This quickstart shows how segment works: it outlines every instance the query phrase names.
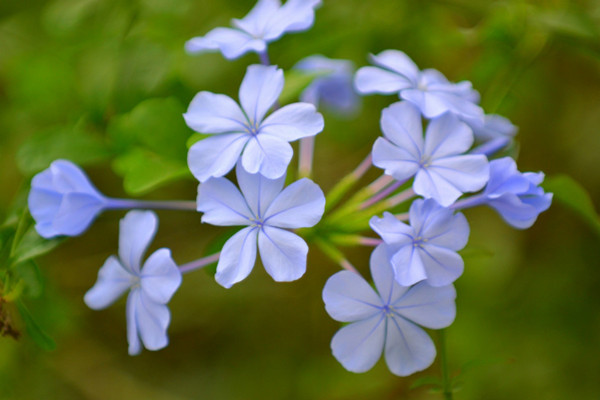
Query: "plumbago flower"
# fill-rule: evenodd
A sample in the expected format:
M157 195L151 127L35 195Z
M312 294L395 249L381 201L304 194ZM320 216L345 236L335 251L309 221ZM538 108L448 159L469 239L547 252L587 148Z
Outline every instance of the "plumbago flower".
M371 55L371 60L377 67L368 66L359 69L356 74L355 85L360 94L371 94L375 93L386 94L398 93L400 97L416 106L426 118L435 118L447 112L453 113L459 117L483 121L483 110L476 104L479 100L479 93L472 88L471 82L465 81L455 84L448 81L438 70L430 69L420 71L416 65L405 53L395 50L387 50L377 55Z
M409 286L424 280L430 285L436 287L448 285L453 282L463 273L464 263L457 251L462 249L467 244L469 233L469 226L463 214L453 214L452 210L441 206L433 199L424 200L418 199L412 203L409 212L410 225L405 224L389 213L385 213L383 218L373 217L370 222L370 227L381 236L386 244L390 245L391 263L396 281L403 286Z
M481 142L486 142L497 139L502 138L512 139L517 134L518 128L514 125L506 118L502 116L494 114L488 114L484 116L483 123L476 121L464 120L472 129L476 141Z
M252 174L259 172L267 178L274 179L281 177L285 172L293 154L290 142L298 139L315 135L323 130L324 124L323 118L310 103L296 103L285 106L265 118L266 113L276 102L284 86L283 71L274 66L253 65L248 68L239 91L241 107L229 96L202 91L197 94L192 101L184 117L188 126L197 132L213 135L194 144L190 149L188 155L188 166L195 177L202 183L212 177L221 177L232 169L241 155L241 162L245 170Z
M350 323L339 330L332 339L331 346L334 357L348 370L354 372L365 372L374 366L383 352L389 369L393 373L400 376L406 376L426 368L433 363L436 353L435 346L429 335L417 325L432 329L440 329L449 326L454 320L456 312L455 303L456 292L452 285L434 288L423 282L411 287L400 286L394 280L386 245L380 245L373 251L370 261L370 268L377 292L359 274L348 271L340 271L328 279L323 291L323 298L327 312L335 320Z
M509 157L504 157L490 162L490 179L482 194L464 200L467 207L484 204L496 210L509 225L519 229L525 229L531 227L540 213L548 209L551 205L553 193L546 193L539 185L544 181L544 174L528 172L524 173L519 172L515 161ZM463 206L459 208L467 208Z
M106 208L109 202L91 183L83 171L69 160L59 160L53 161L48 168L33 177L28 198L28 206L31 213L36 222L35 228L40 235L45 238L50 238L61 235L75 236L84 232L91 224L98 214Z
M373 164L401 182L415 176L413 188L416 193L425 197L434 199L443 206L449 206L464 193L477 191L487 183L489 176L489 166L486 156L481 154L464 154L473 144L473 134L469 127L452 114L447 113L429 122L424 139L420 112L408 102L397 102L382 111L381 128L386 138L377 138L373 148Z
M127 333L130 356L141 353L141 341L148 350L157 350L165 347L169 343L166 331L170 321L170 313L166 305L181 283L181 273L173 260L169 249L163 248L156 251L141 265L142 258L157 230L157 217L153 212L135 210L130 212L120 221L119 257L110 256L99 271L97 283L85 294L84 301L89 307L96 310L106 308L128 290L130 290L127 300L126 312L127 320Z
M203 37L195 37L186 43L186 50L191 54L217 50L221 51L224 57L231 59L235 59L250 51L261 53L266 51L268 43L278 39L286 32L296 32L303 31L311 27L314 22L314 9L321 4L321 0L289 0L282 6L280 0L259 0L253 9L242 19L232 19L233 28L215 28Z
M300 278L305 272L308 247L302 238L286 229L291 229L314 226L321 218L324 211L325 198L319 186L305 178L295 182L283 189L285 176L272 180L261 175L247 173L239 163L236 170L240 191L226 178L213 178L199 185L197 201L197 210L203 212L202 221L213 225L228 226L245 225L246 227L231 237L225 244L221 252L215 277L218 283L227 288L247 277L253 268L256 259L257 245L262 262L268 274L276 281L292 281Z
M359 98L355 92L352 84L354 68L353 63L347 60L330 59L321 55L313 55L300 60L294 67L294 69L322 74L318 77L304 90L300 96L301 101L313 104L317 107L323 106L331 110L345 115L349 115L355 112L359 105Z

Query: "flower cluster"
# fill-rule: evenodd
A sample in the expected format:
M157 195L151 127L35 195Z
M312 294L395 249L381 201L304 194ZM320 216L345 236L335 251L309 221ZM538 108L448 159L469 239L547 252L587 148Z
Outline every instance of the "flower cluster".
M28 203L39 233L45 237L82 234L101 211L108 209L133 209L121 220L118 257L109 257L98 273L98 280L84 297L87 306L102 310L129 290L126 308L129 354L139 354L142 345L151 351L166 347L170 315L167 304L181 283L182 274L218 261L214 280L227 289L248 277L259 257L268 274L278 283L300 279L307 269L308 246L314 244L346 270L331 275L322 292L326 311L337 321L348 323L335 334L331 343L333 355L348 371L363 372L374 366L383 353L390 372L403 377L431 366L436 356L435 344L422 328L443 329L453 323L456 313L454 283L466 268L459 252L467 245L470 228L462 209L484 205L495 209L510 226L521 229L531 226L539 214L549 207L553 196L542 189L543 173L520 173L512 157L494 158L516 135L516 127L504 117L484 114L471 82L452 83L436 69L420 70L404 52L389 49L371 57L374 66L361 67L355 74L352 62L332 59L316 54L297 63L294 69L315 73L315 79L296 93L302 102L280 104L285 82L283 70L270 64L266 45L286 33L309 29L320 0L260 0L245 18L233 21L234 28L218 28L185 44L189 53L218 50L230 60L249 52L259 53L261 64L248 66L239 90L239 103L226 95L200 91L192 100L183 118L191 130L204 135L188 149L187 164L199 184L196 202L165 202L113 199L100 194L76 165L61 159L33 178ZM324 130L324 117L316 110L326 106L343 114L357 113L359 102L356 94L397 94L400 99L381 111L380 128L384 136L377 138L366 161L337 184L326 197L320 187L310 179L314 136ZM177 267L168 249L157 250L142 264L142 258L157 229L157 216L145 208L187 209L202 213L201 222L212 225L243 227L226 241L220 252ZM346 243L376 246L369 261L374 290L337 247ZM372 165L384 171L381 177L352 196L346 195ZM299 171L295 176L290 167L294 154L291 142L300 141ZM382 238L364 237L370 228Z

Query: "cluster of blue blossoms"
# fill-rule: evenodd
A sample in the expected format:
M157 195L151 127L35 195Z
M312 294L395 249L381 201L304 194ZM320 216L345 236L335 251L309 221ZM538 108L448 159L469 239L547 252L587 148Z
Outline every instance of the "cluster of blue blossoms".
M128 291L126 310L129 354L138 354L143 347L154 351L166 346L170 314L167 304L181 283L182 274L218 261L215 280L226 289L248 277L259 256L268 274L277 282L298 280L306 272L308 245L295 229L317 226L330 204L318 185L305 177L283 187L294 152L289 142L300 141L300 166L310 171L314 136L323 131L324 118L316 109L324 107L350 115L359 108L358 94L397 94L401 100L382 110L380 125L383 136L375 141L371 154L351 176L357 181L371 164L383 170L383 177L370 186L372 197L359 204L355 210L371 210L376 205L392 208L412 200L407 213L384 212L382 217L370 213L369 225L380 238L359 237L357 243L376 246L369 261L374 288L344 259L337 260L346 269L333 275L324 286L323 298L328 314L344 324L331 341L332 354L346 369L356 372L368 371L384 353L389 370L402 377L431 366L436 354L434 343L422 328L441 329L451 325L456 315L454 281L462 275L465 265L458 252L468 243L469 225L461 210L482 205L494 208L509 225L521 229L531 227L539 213L549 208L552 197L539 186L544 177L542 173L520 173L513 158L491 158L511 143L517 128L499 115L485 115L479 104L479 95L468 82L451 83L436 69L420 70L404 52L390 49L370 57L373 65L354 70L351 62L312 55L293 67L317 76L301 95L301 102L281 106L278 101L285 84L283 70L269 63L268 44L286 34L311 28L319 0L289 0L282 6L279 0L260 0L245 18L232 20L233 28L216 28L204 36L191 39L185 46L189 53L219 51L230 60L249 52L258 53L262 64L249 66L239 88L239 103L225 95L202 91L196 95L183 116L189 128L206 136L189 148L188 167L199 182L197 201L191 207L185 202L149 202L109 198L100 193L75 164L59 159L33 178L28 202L40 236L81 235L101 211L112 209L133 209L121 220L118 256L110 256L99 271L97 282L83 298L91 309L104 309ZM146 208L192 208L202 213L202 222L213 225L242 227L224 245L221 252L178 267L167 248L160 249L141 262L158 226L157 216ZM224 176L235 170L235 183Z

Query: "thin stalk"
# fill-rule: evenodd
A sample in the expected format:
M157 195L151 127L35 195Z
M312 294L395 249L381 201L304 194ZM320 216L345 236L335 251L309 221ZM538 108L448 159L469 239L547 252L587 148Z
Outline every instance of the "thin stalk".
M202 268L211 264L219 260L220 252L214 254L179 266L179 269L182 274L186 273Z
M453 398L448 366L447 357L446 344L445 331L446 330L442 329L438 331L439 343L440 363L441 367L442 379L442 390L445 400L451 400Z
M258 53L261 64L267 66L271 65L270 63L270 59L268 54L268 50L266 49L263 51Z
M299 178L310 178L312 172L312 168L314 152L314 143L315 137L313 136L311 137L305 137L300 140L299 155L299 161L298 174Z
M359 206L359 209L365 209L376 203L387 196L392 193L405 182L397 181L382 190L374 196L367 200Z
M339 181L329 192L326 197L326 203L325 212L327 212L333 208L354 185L369 169L372 165L371 154L369 154L354 170Z
M172 210L177 210L196 211L197 206L195 201L154 201L144 200L122 199L112 199L108 199L107 209L149 209Z
M358 274L358 272L354 266L350 263L340 250L339 250L334 246L324 240L320 239L315 242L325 255L326 255L334 262L344 269Z
M382 243L381 239L374 238L351 234L332 234L328 236L331 242L342 246L353 246L357 245L370 246L376 246Z

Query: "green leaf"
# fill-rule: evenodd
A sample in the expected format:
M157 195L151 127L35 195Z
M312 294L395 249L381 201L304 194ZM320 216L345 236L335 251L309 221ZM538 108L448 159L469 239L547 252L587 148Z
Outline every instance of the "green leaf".
M15 263L21 263L34 258L38 257L51 251L67 238L62 237L48 240L43 238L38 234L33 225L31 225L16 246L15 254L13 256L15 259Z
M327 75L328 71L318 72L310 72L299 70L291 70L285 72L285 85L279 99L281 105L296 101L303 90L316 78L325 75Z
M31 175L48 167L51 162L57 159L67 159L79 165L87 164L100 161L108 158L111 154L107 146L100 138L96 137L89 133L73 127L59 127L35 135L22 146L17 153L17 164L21 172L27 175Z
M43 278L38 266L34 261L30 260L29 261L18 264L15 266L15 270L25 285L24 291L26 295L32 298L36 298L40 296L43 292L44 284Z
M554 193L553 199L557 201L573 211L595 231L600 237L600 220L590 196L584 187L569 176L563 174L547 178L544 183L543 186L546 191Z
M138 148L116 159L113 163L113 169L124 178L124 188L126 192L132 195L140 195L148 192L168 182L179 179L183 177L192 177L186 164L166 158L150 151Z
M48 351L56 349L56 344L54 340L46 334L42 328L38 325L26 307L21 301L17 301L16 304L20 314L25 324L27 332L34 342L43 349Z

